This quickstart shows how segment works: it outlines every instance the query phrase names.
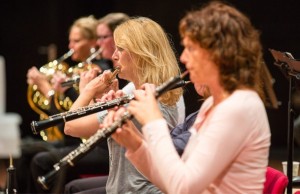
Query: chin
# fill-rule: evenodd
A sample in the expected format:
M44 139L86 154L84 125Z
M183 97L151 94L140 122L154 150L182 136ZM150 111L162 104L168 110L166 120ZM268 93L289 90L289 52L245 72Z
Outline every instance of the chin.
M122 75L121 71L118 75L118 77L122 79L127 79Z
M190 76L190 81L193 83L195 83L195 80L193 75L191 73L190 75L189 78Z

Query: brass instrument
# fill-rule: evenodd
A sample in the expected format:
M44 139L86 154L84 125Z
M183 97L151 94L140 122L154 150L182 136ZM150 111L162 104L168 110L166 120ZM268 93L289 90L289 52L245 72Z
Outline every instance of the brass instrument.
M99 68L99 66L95 64L92 63L93 58L94 59L102 53L103 49L101 48L98 49L98 50L94 52L87 58L85 62L81 62L76 65L69 68L68 69L66 73L67 75L71 77L68 81L73 79L77 79L81 76L80 75L81 72L89 70L93 68ZM61 112L68 111L71 107L73 103L71 99L63 94L57 93L55 93L54 100L54 101L56 108L60 110ZM75 88L75 90L79 93L78 83L73 83L75 84L65 85L67 86L71 86Z
M92 63L92 60L99 56L102 52L103 50L104 49L100 48L99 49L90 55L86 60L86 61L79 63L75 66L69 68L67 72L68 75L72 75L72 77L75 76L79 76L79 75L81 72L89 70L95 67L98 68L99 68L98 66Z
M78 83L79 83L80 79L80 72L84 71L89 70L95 66L91 61L95 58L100 55L103 50L103 49L99 48L96 52L94 52L86 61L84 66L84 63L80 63L75 67L73 67L69 68L68 73L70 74L71 72L73 76L69 79L61 84L62 87L71 87L75 85L75 88ZM99 73L98 76L100 75Z
M53 184L53 180L57 177L59 171L71 166L75 166L76 162L77 162L93 149L99 143L103 141L110 136L115 132L117 128L121 127L125 122L133 118L133 116L127 111L125 111L121 118L115 121L112 125L108 127L103 129L99 129L96 133L84 142L80 144L77 148L61 159L58 163L54 164L54 169L45 175L43 176L39 176L37 180L40 185L41 185L44 190L49 190L52 184ZM177 88L178 82L182 82L183 77L189 72L185 71L181 76L177 76L172 78L160 86L156 88L155 97L157 98L169 90Z
M37 87L37 85L29 85L27 91L27 100L30 106L34 111L40 115L40 120L43 120L48 118L48 111L49 113L51 107L49 99L41 93ZM68 58L73 54L74 50L71 49L66 53L58 59L48 63L41 67L40 67L39 71L47 76L49 82L55 72L60 71L63 73L67 72L69 66L63 61ZM48 141L52 141L61 140L63 137L61 133L57 127L53 127L51 128L50 128L45 131L41 131L40 134L41 135L43 140Z

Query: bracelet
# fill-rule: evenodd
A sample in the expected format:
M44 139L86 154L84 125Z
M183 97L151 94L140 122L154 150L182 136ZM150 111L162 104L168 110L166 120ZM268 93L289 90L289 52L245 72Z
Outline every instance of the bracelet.
M55 91L52 89L48 91L47 96L49 98L51 98L53 95L54 97Z

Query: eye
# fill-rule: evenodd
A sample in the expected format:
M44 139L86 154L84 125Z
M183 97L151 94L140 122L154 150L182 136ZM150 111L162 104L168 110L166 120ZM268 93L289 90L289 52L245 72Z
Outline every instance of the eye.
M194 50L194 47L189 45L188 45L185 47L189 52Z
M117 46L116 49L117 47L117 51L121 52L125 50L124 49L120 47Z

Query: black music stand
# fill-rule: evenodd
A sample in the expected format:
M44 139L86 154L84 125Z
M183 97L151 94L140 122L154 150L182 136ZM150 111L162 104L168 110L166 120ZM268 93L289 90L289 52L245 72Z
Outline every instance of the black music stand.
M274 65L278 66L282 72L286 77L289 81L289 89L288 110L288 124L287 149L288 153L287 166L287 176L289 181L288 184L287 189L287 193L290 194L292 193L292 186L295 185L299 185L300 181L299 177L294 177L293 179L292 172L293 165L294 145L294 113L291 100L293 84L295 80L293 79L300 80L300 61L294 59L294 58L290 53L286 52L282 52L271 49L269 49L275 60Z

